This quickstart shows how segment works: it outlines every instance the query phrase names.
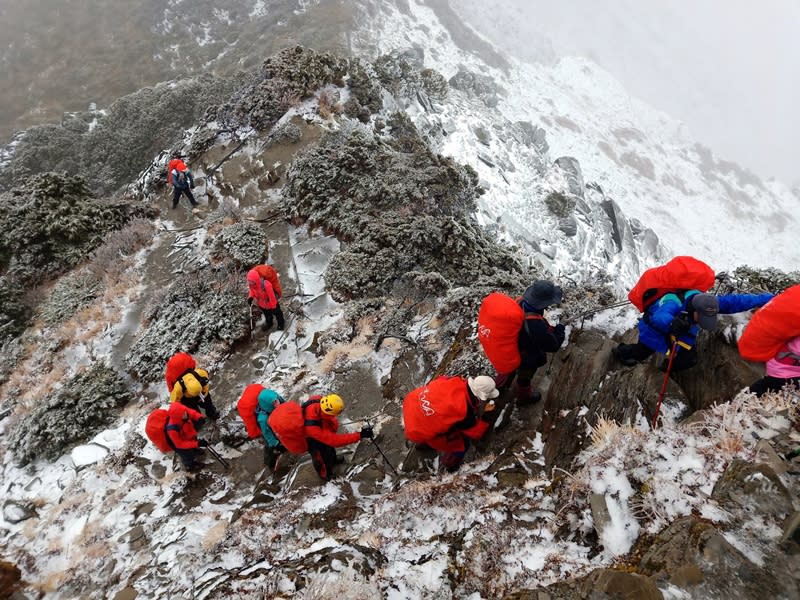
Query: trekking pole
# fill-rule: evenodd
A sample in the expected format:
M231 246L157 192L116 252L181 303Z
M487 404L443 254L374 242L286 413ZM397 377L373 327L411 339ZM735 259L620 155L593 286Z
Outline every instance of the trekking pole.
M656 410L651 425L651 429L655 429L656 427L661 405L668 383L673 362L677 349L677 340L672 345L670 352L670 357L664 379L658 398Z
M209 445L205 447L213 457L227 470L230 468L229 463L215 450Z
M391 469L394 474L399 475L395 468L377 443L374 438L370 438L375 447L381 455L386 463ZM371 429L371 424L367 423L367 424Z

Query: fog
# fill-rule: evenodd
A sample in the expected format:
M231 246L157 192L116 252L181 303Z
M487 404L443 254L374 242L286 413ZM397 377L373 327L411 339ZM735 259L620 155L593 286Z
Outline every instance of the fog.
M565 3L548 0L507 0L490 3L485 0L454 0L450 1L472 25L510 53L526 60L551 61L568 54L589 58L613 74L637 98L687 123L692 137L710 147L718 157L734 160L764 177L774 176L788 183L800 181L797 146L800 135L800 8L799 0L684 0L669 2L658 0L573 0Z

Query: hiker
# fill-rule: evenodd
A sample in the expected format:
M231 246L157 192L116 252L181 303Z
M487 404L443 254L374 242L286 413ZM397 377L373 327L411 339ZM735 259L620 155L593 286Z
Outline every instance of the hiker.
M746 360L766 362L766 375L751 385L748 389L759 397L768 392L777 392L787 385L794 385L800 388L800 285L795 285L776 296L754 315L746 327L738 343L740 355Z
M482 417L495 409L494 399L500 395L492 377L483 375L474 378L448 377L438 377L422 387L411 391L405 398L403 404L403 419L405 434L409 440L421 446L427 446L440 452L440 462L449 473L459 469L472 440L480 440L489 428L489 422Z
M256 410L256 416L264 444L264 464L272 471L274 472L279 456L286 451L268 424L269 417L277 406L285 402L285 399L278 393L270 389L263 389L258 396L258 402Z
M314 468L323 480L328 481L333 477L333 469L336 464L343 462L341 458L337 457L335 448L356 443L363 439L372 439L374 435L371 426L364 426L360 432L346 433L337 433L339 426L337 415L341 413L344 408L344 402L338 394L329 394L324 396L317 395L309 397L307 401L302 404L302 412L304 420L304 433Z
M547 363L546 353L556 352L565 340L565 328L564 324L550 325L544 317L543 312L548 306L561 304L563 296L561 288L546 280L537 280L516 300L497 292L490 294L482 302L478 317L478 336L484 351L497 372L495 383L500 390L508 388L513 382L516 400L519 405L534 404L541 400L541 392L531 390L531 382L537 369Z
M262 311L264 317L263 330L267 331L273 327L273 316L277 321L277 330L283 330L285 326L284 316L278 302L281 292L275 269L266 265L260 265L247 272L248 294L248 304L252 305L254 299L257 307ZM259 267L269 267L277 285L277 289L269 277L262 275L262 272L267 272L266 268L259 271Z
M182 159L181 154L175 154L168 164L168 183L173 186L172 209L177 208L181 194L185 195L189 200L193 207L199 206L193 195L191 190L194 186L194 182L192 174L188 167Z
M748 311L763 306L774 296L770 293L760 294L730 294L717 296L693 289L666 293L654 301L647 308L638 323L639 337L635 344L620 344L612 350L613 355L625 366L633 366L648 359L655 352L668 356L672 349L676 351L671 367L671 371L680 371L694 366L698 360L696 345L697 337L701 329L712 331L716 328L718 314L730 314Z
M178 401L171 404L168 410L168 419L166 429L168 443L180 458L186 470L192 472L199 470L204 466L203 462L197 460L198 448L209 446L206 440L198 439L197 432L205 420L202 414Z
M196 411L203 410L206 416L213 421L217 420L220 415L212 401L209 389L209 373L203 369L196 368L187 371L176 379L170 394L170 403L179 402Z

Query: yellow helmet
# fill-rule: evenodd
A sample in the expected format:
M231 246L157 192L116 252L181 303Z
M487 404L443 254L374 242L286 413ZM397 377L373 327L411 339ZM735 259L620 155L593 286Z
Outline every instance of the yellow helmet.
M321 411L329 415L335 416L342 412L344 408L344 403L341 397L336 394L329 394L320 398L320 407Z

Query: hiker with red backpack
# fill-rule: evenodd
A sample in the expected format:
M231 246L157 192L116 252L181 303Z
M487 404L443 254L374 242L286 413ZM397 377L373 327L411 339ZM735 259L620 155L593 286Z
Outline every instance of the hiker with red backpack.
M405 435L411 441L421 446L427 446L439 452L441 463L449 473L460 468L471 442L481 439L488 431L490 423L481 417L495 409L494 399L499 396L494 379L488 376L468 378L442 376L435 379L424 386L413 390L405 398L403 404L403 420Z
M738 343L740 355L746 360L766 362L766 375L749 386L749 390L759 397L768 392L778 392L788 385L794 385L800 388L800 285L795 285L776 296L755 314L745 329Z
M317 395L309 397L302 405L292 402L284 402L276 407L268 418L268 425L285 448L293 454L301 454L307 451L311 457L313 466L323 480L328 481L333 477L334 466L342 461L336 454L336 448L356 443L363 439L372 439L374 435L371 426L364 426L360 432L346 433L338 433L339 424L337 417L344 408L344 402L338 394L329 394L324 396Z
M748 311L763 306L774 296L770 293L758 294L731 294L716 296L705 292L713 285L715 278L713 270L703 262L691 257L677 257L665 265L646 271L629 294L629 300L644 313L638 323L639 337L637 342L632 344L620 344L612 350L613 355L625 366L633 366L648 359L655 352L672 357L669 369L679 371L694 366L698 359L696 345L697 337L701 329L711 331L716 328L718 314L730 314Z
M172 159L168 162L167 173L168 183L173 186L172 209L177 208L181 194L185 195L189 200L193 207L199 206L193 195L191 190L194 186L194 181L190 170L183 160L181 154L174 154Z
M206 416L214 422L221 416L213 403L209 389L209 373L204 369L197 368L195 359L185 352L178 352L169 359L165 371L165 378L170 395L170 402L180 402L196 411L203 410Z
M517 403L521 405L533 404L541 400L541 392L531 390L531 382L537 369L547 363L546 353L556 352L561 346L565 338L565 328L564 324L550 325L543 315L544 310L550 306L560 304L563 297L561 288L546 280L536 280L517 300L498 292L490 293L482 302L478 317L478 338L488 358L497 371L495 382L500 391L507 388L513 383Z
M179 402L173 402L170 406L168 412L168 420L165 429L167 436L167 442L180 458L186 470L192 472L199 470L205 465L197 460L198 448L208 447L208 442L197 437L198 429L200 429L205 419L201 413Z
M274 268L268 265L259 265L249 270L247 274L248 292L248 304L252 305L254 301L263 314L265 320L262 328L265 332L272 328L273 318L277 320L277 330L283 330L285 326L285 320L279 302L282 292L277 274Z

